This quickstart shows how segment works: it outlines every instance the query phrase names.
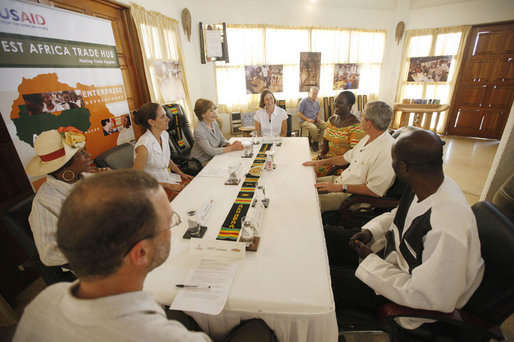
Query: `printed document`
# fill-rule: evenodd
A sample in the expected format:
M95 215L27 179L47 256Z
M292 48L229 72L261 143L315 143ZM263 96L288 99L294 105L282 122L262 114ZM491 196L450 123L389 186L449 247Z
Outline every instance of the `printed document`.
M219 314L223 309L227 300L234 277L237 270L238 260L222 259L209 259L205 258L200 260L196 267L191 270L182 284L184 287L179 291L171 305L170 308L174 310L190 311L215 315Z

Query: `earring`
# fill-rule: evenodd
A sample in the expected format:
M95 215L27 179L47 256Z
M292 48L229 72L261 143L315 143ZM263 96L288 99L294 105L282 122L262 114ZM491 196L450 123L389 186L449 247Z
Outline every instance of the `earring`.
M68 182L74 179L75 178L75 174L72 170L68 169L66 169L62 174L62 176L63 180L64 180ZM71 173L71 177L67 178L66 178L65 174L67 173L69 172Z

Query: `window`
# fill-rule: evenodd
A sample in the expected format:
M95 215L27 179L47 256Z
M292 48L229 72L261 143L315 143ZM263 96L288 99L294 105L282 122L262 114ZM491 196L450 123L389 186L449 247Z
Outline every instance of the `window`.
M171 18L166 17L159 13L145 10L142 6L131 3L131 13L134 19L142 48L143 58L150 94L152 101L163 104L167 103L160 89L160 77L158 77L156 67L153 61L178 62L182 76L181 82L184 91L172 102L180 104L185 108L189 122L193 123L192 110L190 106L186 77L183 66L180 42L177 35L178 29L177 21ZM174 98L175 94L168 97Z
M333 90L333 81L334 63L360 63L360 80L359 89L354 90L358 94L366 94L371 98L377 95L385 41L385 31L368 31L348 29L324 29L304 27L290 27L234 25L227 25L227 33L230 63L215 62L217 84L218 100L221 112L243 111L254 110L258 107L259 94L246 94L245 75L245 66L264 64L283 64L283 92L275 94L278 99L286 99L286 107L296 107L298 99L306 94L299 92L299 68L300 52L321 52L320 96L334 96L340 90Z
M460 26L456 27L407 31L405 37L402 67L400 74L396 100L396 102L401 102L404 98L413 99L439 99L441 104L447 104L451 99L457 76L456 71L460 65L465 41L471 27ZM448 76L448 82L406 82L409 65L410 57L437 56L449 55L453 56ZM443 132L446 124L447 116L447 112L443 112L439 121L438 127L435 127L435 115L432 119L430 127L438 132Z

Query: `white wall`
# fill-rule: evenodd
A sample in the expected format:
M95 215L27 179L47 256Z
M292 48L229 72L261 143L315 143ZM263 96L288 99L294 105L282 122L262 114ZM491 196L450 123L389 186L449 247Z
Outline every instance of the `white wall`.
M491 166L491 170L489 174L481 194L480 201L484 200L491 201L498 190L511 176L514 172L514 104L511 108L510 114L503 133L500 144L498 147L495 157Z
M406 30L412 29L492 22L514 19L514 0L480 0L472 1L440 0L436 1L420 0L319 0L313 4L308 0L173 0L133 0L147 9L156 11L178 20L181 28L181 10L186 7L190 10L192 18L191 43L181 29L181 40L185 62L186 75L192 102L201 97L217 100L214 64L200 64L199 21L206 23L255 24L270 24L377 29L387 30L386 43L378 98L392 104L394 101L403 45L403 39L398 46L394 40L396 24L402 20L406 23Z

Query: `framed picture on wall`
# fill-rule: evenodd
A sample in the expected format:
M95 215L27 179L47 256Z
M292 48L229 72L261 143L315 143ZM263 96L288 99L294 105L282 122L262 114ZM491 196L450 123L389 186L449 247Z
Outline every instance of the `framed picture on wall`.
M359 89L360 73L360 65L353 63L346 63L344 64L335 64L334 69L333 90L355 89Z
M321 56L321 52L300 52L300 81L299 92L309 92L310 88L314 86L319 88L320 84L320 74Z
M245 73L247 94L259 94L266 88L270 90L274 93L278 93L283 92L283 65L256 65L254 66L245 66Z
M447 56L414 57L410 58L407 82L448 82L448 76L453 56L449 55Z

